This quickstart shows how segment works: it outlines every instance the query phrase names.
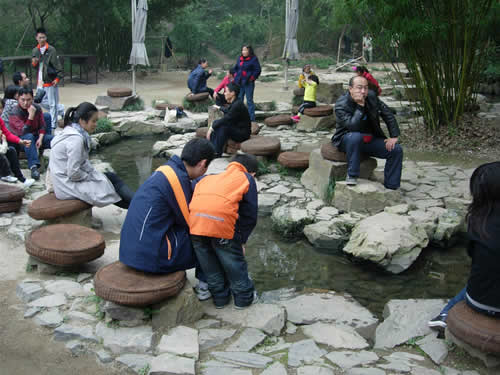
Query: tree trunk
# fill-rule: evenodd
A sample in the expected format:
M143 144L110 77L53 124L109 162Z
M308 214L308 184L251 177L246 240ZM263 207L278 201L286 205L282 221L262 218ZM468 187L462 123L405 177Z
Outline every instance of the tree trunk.
M348 26L348 24L345 24L342 29L339 39L338 45L337 60L336 62L337 64L338 65L340 61L340 57L342 41L346 30Z

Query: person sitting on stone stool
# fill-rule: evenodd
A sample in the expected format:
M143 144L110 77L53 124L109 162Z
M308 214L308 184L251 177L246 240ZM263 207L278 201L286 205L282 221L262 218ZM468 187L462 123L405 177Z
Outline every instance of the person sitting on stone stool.
M355 76L349 80L349 90L336 101L335 112L337 121L336 130L331 143L341 151L346 153L348 165L346 183L350 185L356 185L360 170L361 153L378 158L387 159L384 170L384 186L389 189L398 189L400 185L403 155L402 147L397 143L400 132L397 121L388 106L377 97L376 93L368 89L368 81L363 76ZM389 132L390 138L386 137L380 126L379 114L385 122Z
M216 153L216 157L220 157L223 153L226 142L230 139L236 142L240 143L249 139L251 134L251 125L250 116L247 108L239 97L240 87L234 83L228 84L224 93L226 100L229 104L228 108L221 107L221 109L224 113L224 117L214 121L211 127L208 131L206 137L214 145Z

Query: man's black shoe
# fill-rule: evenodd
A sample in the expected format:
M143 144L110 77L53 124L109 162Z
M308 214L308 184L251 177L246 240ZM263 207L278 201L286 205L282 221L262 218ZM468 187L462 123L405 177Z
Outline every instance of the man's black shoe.
M37 168L36 166L32 166L31 169L31 176L33 179L38 181L40 178L40 173Z

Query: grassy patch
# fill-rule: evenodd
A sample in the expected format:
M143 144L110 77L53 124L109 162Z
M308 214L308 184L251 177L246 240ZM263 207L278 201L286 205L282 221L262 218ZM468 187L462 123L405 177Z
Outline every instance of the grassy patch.
M144 102L141 98L137 98L132 104L127 105L123 107L123 111L128 111L133 112L140 111L144 110L145 106L144 107Z
M101 117L103 118L98 119L96 128L95 133L104 133L112 131L113 127L113 125L111 121L107 118L105 117Z
M300 106L303 102L303 96L293 96L292 99L292 105L295 106Z
M37 268L38 267L34 264L28 264L30 263L26 264L26 268L25 269L26 273L30 273L35 271Z
M261 176L262 175L271 173L270 166L270 162L266 161L259 161L258 164L257 176Z
M103 301L103 299L95 294L95 290L92 288L91 290L94 294L86 297L85 300L86 303L95 303L96 307L96 310L95 315L99 320L103 320L105 316L105 312L101 310L101 304Z
M335 179L330 179L328 186L327 185L325 196L326 202L332 202L332 201L334 197L335 187L336 183Z
M197 113L208 112L208 108L211 104L211 100L205 100L201 102L191 102L184 98L183 101L183 105L184 109Z
M278 174L279 172L280 176L285 177L289 176L298 178L299 179L300 179L304 171L305 170L298 169L294 169L283 166L280 163L278 167Z
M147 375L149 372L151 367L150 364L146 364L145 366L138 370L138 374L141 375Z

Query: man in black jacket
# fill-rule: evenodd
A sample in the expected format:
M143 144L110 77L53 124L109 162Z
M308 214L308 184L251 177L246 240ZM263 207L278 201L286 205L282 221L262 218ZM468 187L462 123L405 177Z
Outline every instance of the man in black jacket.
M360 169L360 154L362 153L379 158L387 159L384 171L384 186L389 189L398 189L400 185L403 155L403 150L397 142L400 131L396 119L387 105L378 99L374 92L368 90L368 82L363 76L356 76L349 79L349 90L337 100L335 107L337 125L335 134L332 138L332 144L347 154L348 168L346 181L347 185L356 185ZM391 138L386 138L380 126L379 114L386 124Z
M226 88L224 95L226 100L230 105L226 108L221 107L221 110L225 113L223 118L214 121L208 132L206 137L214 145L216 153L216 157L220 157L223 153L224 147L228 139L231 139L236 142L242 142L250 138L251 130L251 122L247 107L243 104L242 100L238 98L240 87L234 83L229 83Z

